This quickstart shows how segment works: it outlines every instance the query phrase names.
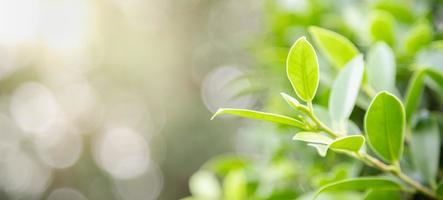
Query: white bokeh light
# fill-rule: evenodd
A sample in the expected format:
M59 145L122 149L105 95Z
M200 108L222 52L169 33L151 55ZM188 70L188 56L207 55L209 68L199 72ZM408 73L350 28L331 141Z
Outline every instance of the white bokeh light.
M18 87L14 92L11 98L10 110L13 118L20 128L29 133L41 133L45 131L53 125L53 123L57 117L59 109L56 101L53 95L50 90L43 85L39 83L33 82L28 82Z
M152 200L157 199L163 187L163 176L161 171L155 163L151 163L149 167L144 174L134 179L128 180L114 180L116 191L120 197L124 200L131 200L135 199L140 200Z
M120 179L132 179L144 173L149 165L150 161L149 149L146 141L143 137L133 130L128 128L117 128L106 132L97 138L97 143L95 146L95 157L96 161L101 167L115 178Z
M214 70L207 75L204 80L202 84L202 97L204 102L206 106L210 111L215 112L218 108L222 107L245 108L250 108L254 101L254 98L250 95L244 95L240 97L236 97L239 93L244 91L251 87L251 83L246 79L239 78L245 74L233 66L223 66Z
M44 136L35 139L34 142L36 152L40 159L46 164L54 168L66 168L72 166L79 158L81 154L83 147L82 135L76 133L64 122L59 120L56 124L46 131Z

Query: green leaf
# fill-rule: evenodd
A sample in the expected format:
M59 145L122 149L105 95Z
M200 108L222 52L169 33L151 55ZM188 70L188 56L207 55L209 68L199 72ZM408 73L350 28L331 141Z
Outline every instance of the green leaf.
M432 41L432 29L429 23L427 22L421 22L417 24L416 24L409 33L404 42L405 44L406 53L409 55L413 55L414 54L423 47L428 44Z
M225 195L225 199L236 200L242 200L247 199L247 184L246 177L243 171L241 170L235 170L237 171L232 171L228 173L223 182L224 193Z
M373 191L369 191L365 198L365 200L399 200L401 199L401 195L399 191L397 190L371 190Z
M358 152L361 149L365 142L365 138L361 135L350 135L352 136L348 136L342 137L337 139L331 143L330 143L328 147L333 150L346 151Z
M287 75L297 95L303 100L307 102L312 101L315 95L318 86L319 80L319 68L318 63L317 56L314 49L311 44L307 41L305 37L300 37L294 44L291 48L288 55L287 60L286 67Z
M224 154L222 155L216 156L211 158L210 160L206 162L202 168L213 172L218 175L223 176L225 176L229 171L240 170L238 169L243 169L249 164L250 160L247 159L238 155L232 154Z
M308 146L312 146L312 147L316 148L320 156L325 157L329 149L336 151L345 151L358 152L364 144L365 140L363 136L359 135L355 135L342 137L334 140L326 136L319 133L309 132L300 132L295 135L293 139L301 141L308 142Z
M395 39L394 24L395 21L393 16L389 13L385 11L378 10L371 12L369 30L371 38L374 42L381 41L383 41L391 45L393 45Z
M371 177L363 177L361 178L349 179L329 184L319 189L316 194L314 199L323 192L343 191L350 190L356 190L360 191L371 190L378 190L376 189L385 190L400 190L401 186L397 183L388 179Z
M408 86L405 99L405 107L407 123L411 121L412 117L416 110L419 104L422 95L423 87L424 89L425 78L428 77L435 83L436 83L437 87L443 88L443 74L431 68L421 68L414 73L408 85Z
M398 98L387 92L379 92L376 96L369 107L365 117L365 128L369 143L376 154L386 161L393 163L398 161L403 151L405 119L405 115L403 106Z
M221 187L216 177L213 173L206 171L197 171L190 179L189 185L192 195L199 198L211 200L215 200L220 199L221 195Z
M332 86L331 92L329 100L329 112L331 117L335 122L339 122L347 120L351 113L354 107L358 94L363 75L364 66L363 59L362 55L358 55L348 63L344 69L340 71L337 77Z
M297 140L311 143L322 144L328 144L332 142L334 140L320 133L312 132L298 132L293 138L293 140Z
M378 92L385 90L392 93L396 92L395 89L396 67L395 58L394 54L389 46L384 43L380 42L373 46L368 52L366 70L368 83Z
M270 113L256 111L243 109L229 109L221 108L212 116L211 120L220 115L225 114L235 115L247 118L278 123L292 126L304 129L305 127L303 123L293 118L281 115Z
M317 27L310 27L309 30L310 33L313 37L317 45L321 50L322 52L332 64L338 68L341 68L357 55L359 52L353 43L343 36L339 34L332 31Z
M412 135L411 146L411 150L412 156L415 166L426 181L431 182L435 180L437 174L439 161L440 151L440 136L438 124L435 119L429 119L427 115L426 118L419 121L414 130Z

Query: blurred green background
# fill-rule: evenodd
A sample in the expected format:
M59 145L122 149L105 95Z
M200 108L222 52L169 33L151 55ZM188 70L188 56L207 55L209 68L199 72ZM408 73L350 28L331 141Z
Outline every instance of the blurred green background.
M321 26L338 32L350 38L363 52L376 41L383 40L393 48L396 54L401 89L405 87L412 63L421 64L438 63L443 57L441 47L430 42L441 39L443 8L439 1L428 1L276 0L23 0L0 0L0 199L89 199L93 200L178 199L191 195L188 182L192 174L205 167L213 165L223 176L231 170L246 166L251 187L259 188L253 199L293 199L317 186L355 174L353 170L362 168L358 163L348 162L331 169L325 167L345 158L336 159L335 155L323 160L318 158L313 150L291 141L292 130L284 127L227 117L210 122L211 114L219 107L254 108L290 114L278 92L292 92L286 77L284 61L290 45L300 36L307 35L306 28L311 25ZM324 66L321 85L329 85L336 72L330 70L324 58L320 58L320 65ZM395 22L395 34L390 39L391 29L384 34L371 33L371 26L382 26ZM328 90L320 88L316 104L327 105ZM405 48L402 41L415 35L424 40L415 40ZM206 162L219 154L227 157L216 164ZM361 117L358 112L353 114L354 119Z

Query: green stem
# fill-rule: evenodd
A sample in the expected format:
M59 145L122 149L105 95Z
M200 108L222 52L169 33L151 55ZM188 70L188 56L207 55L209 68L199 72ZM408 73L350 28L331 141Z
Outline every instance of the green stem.
M314 114L313 107L311 102L307 102L308 107L302 106L304 107L300 107L301 111L302 111L311 118L314 123L316 124L318 129L330 135L331 137L336 138L341 136L341 134L338 134L321 122Z

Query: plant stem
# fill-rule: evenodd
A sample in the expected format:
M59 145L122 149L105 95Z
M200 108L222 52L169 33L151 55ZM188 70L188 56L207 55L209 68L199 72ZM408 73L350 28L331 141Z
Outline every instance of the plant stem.
M308 107L301 107L301 110L310 117L317 126L319 130L323 131L331 136L331 137L336 138L342 135L340 134L335 133L335 132L320 121L314 114L313 107L311 102L308 102Z
M435 199L439 199L432 190L424 186L420 183L414 180L410 177L403 173L398 165L388 165L373 157L368 154L364 153L359 153L355 156L352 156L362 161L370 166L374 167L382 171L387 172L392 174L404 182L412 187L416 190L430 198Z
M376 158L371 156L366 153L360 152L353 154L346 153L349 155L363 162L367 165L378 169L385 172L392 174L401 180L415 189L415 190L432 199L441 199L430 189L426 187L420 183L414 180L402 172L400 166L398 162L392 165L388 165L384 163ZM313 109L312 102L307 102L307 106L301 106L300 109L307 115L308 115L317 126L318 129L325 132L334 138L336 138L342 135L334 131L321 122L315 115Z

